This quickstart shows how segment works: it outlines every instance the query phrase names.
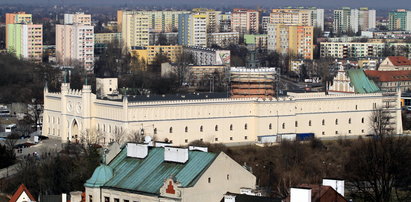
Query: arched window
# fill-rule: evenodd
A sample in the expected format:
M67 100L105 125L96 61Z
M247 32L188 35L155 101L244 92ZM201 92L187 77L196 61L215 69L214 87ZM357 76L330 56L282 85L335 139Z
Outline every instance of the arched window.
M185 130L186 134L188 131L188 127L186 125Z
M154 128L154 129L153 133L156 134L157 134L157 128Z
M230 127L230 131L234 130L233 129L233 125L231 123Z
M200 132L203 132L203 126L200 126Z
M335 125L338 125L338 119L335 120Z
M282 129L285 129L285 123L282 123Z
M361 120L361 123L364 123L364 116Z
M248 129L248 125L246 123L244 126L245 131L246 130Z
M173 133L173 128L171 127L170 126L169 133Z
M310 119L308 125L311 126L312 126L312 123Z
M215 131L218 131L218 125L215 126Z
M273 129L272 128L272 124L270 122L269 126L269 130Z
M323 118L322 123L322 125L325 125L325 120Z
M351 118L349 118L348 123L351 124Z

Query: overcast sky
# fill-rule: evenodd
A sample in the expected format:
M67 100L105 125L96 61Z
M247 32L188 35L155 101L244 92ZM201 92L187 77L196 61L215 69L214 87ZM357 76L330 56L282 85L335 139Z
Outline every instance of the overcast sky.
M293 6L313 6L325 8L335 8L343 6L358 7L367 7L379 9L411 8L411 0L0 0L0 4L29 4L33 5L46 4L52 5L59 4L70 5L72 4L88 6L95 4L97 5L108 4L120 6L125 5L135 6L142 5L152 5L167 6L172 5L173 7L184 6L190 7L191 6L218 7L256 7L258 6L272 8L270 7Z

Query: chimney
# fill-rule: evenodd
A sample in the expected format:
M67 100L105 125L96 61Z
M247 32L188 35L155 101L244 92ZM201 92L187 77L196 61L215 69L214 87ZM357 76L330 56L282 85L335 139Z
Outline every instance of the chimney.
M148 155L148 145L137 144L133 143L128 143L127 146L127 157L144 158Z
M290 195L290 202L311 202L311 198L312 190L309 188L291 188Z
M188 159L188 151L190 151L186 148L181 148L165 147L164 150L164 161L182 163L186 163L186 162Z
M67 194L66 193L62 193L62 202L67 202Z
M224 195L224 202L235 202L236 201L235 198L237 196L233 195L228 194Z
M330 186L336 191L343 196L344 196L344 180L330 179L323 179L323 183L321 183L325 186Z

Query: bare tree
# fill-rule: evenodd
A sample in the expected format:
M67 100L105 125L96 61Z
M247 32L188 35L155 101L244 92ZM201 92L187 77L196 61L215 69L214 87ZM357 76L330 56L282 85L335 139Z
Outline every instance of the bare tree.
M182 53L177 56L176 66L174 67L173 72L176 76L178 80L178 83L181 87L185 82L186 84L189 80L192 74L191 70L191 66L194 62L194 58L192 54L186 51L182 51Z
M393 120L391 119L390 112L388 109L380 108L378 108L374 110L370 116L370 126L374 134L374 135L378 136L391 135L394 130L392 123Z
M124 130L120 128L121 129L116 129L113 135L113 138L114 142L119 143L117 144L122 145L124 142L127 135L128 134L124 131L126 130Z
M104 137L104 135L101 131L93 129L86 129L85 131L81 132L80 137L80 143L84 144L85 145L96 145L101 143L101 142Z
M128 137L128 142L131 142L140 143L144 142L144 135L142 131L140 130L133 130L135 131L131 131Z

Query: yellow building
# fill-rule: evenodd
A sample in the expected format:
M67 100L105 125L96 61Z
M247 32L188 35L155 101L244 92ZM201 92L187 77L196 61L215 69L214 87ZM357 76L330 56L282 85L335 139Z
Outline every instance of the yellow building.
M176 62L177 60L178 55L179 55L183 52L183 47L179 45L152 45L154 46L138 47L133 47L130 51L131 55L134 57L138 56L140 60L141 59L145 59L144 60L148 65L153 64L154 60L155 62L156 55L160 53L161 52L169 58L170 62Z
M268 50L275 51L280 52L278 53L286 54L312 60L313 58L313 51L314 47L313 42L313 34L314 30L313 26L288 25L280 24L270 24L268 27Z
M95 43L98 44L108 44L116 41L119 42L121 41L121 33L95 33L94 35Z
M121 32L123 45L129 49L134 46L145 46L149 45L149 19L147 15L136 13L123 13L122 22L122 30Z
M191 13L188 11L132 11L118 10L117 13L117 22L118 30L122 30L122 25L124 20L123 17L124 14L142 14L147 16L149 20L148 19L149 27L150 31L155 32L170 32L175 31L178 27L178 15L180 14Z

